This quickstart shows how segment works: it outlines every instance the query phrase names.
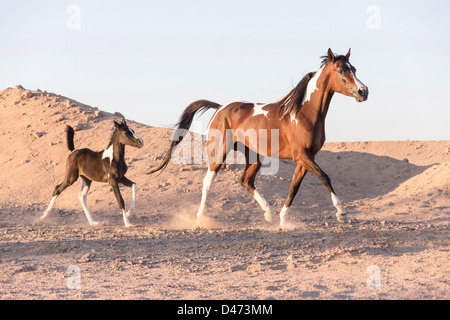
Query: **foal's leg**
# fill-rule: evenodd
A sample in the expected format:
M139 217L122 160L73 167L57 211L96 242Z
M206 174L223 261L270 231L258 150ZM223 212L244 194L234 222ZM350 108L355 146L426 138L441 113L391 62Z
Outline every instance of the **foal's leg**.
M297 165L292 180L290 187L288 196L282 209L280 213L280 226L281 228L285 227L286 221L286 217L293 200L295 197L297 193L301 183L307 171L302 165Z
M312 159L309 158L305 159L300 159L308 171L315 175L322 183L326 187L330 193L333 204L337 210L336 216L338 221L343 223L347 222L346 211L343 207L341 202L335 193L332 187L331 182L329 178L315 162Z
M62 183L57 185L54 189L51 200L49 205L41 217L39 218L38 222L42 222L43 221L49 216L52 209L57 198L65 189L73 184L78 178L78 170L72 170L69 166L66 171L66 175Z
M125 226L128 227L132 226L128 219L126 214L125 209L124 201L119 189L118 182L116 179L110 178L108 182L109 182L112 188L120 208L121 208L124 222Z
M126 216L129 217L131 216L131 210L135 208L135 206L136 194L138 189L136 183L135 183L124 176L124 177L121 178L119 182L125 186L133 188L132 189L132 199L129 209L126 213Z
M257 173L261 167L261 162L257 161L257 163L250 164L247 160L246 167L240 182L248 191L254 198L265 212L264 216L266 221L273 222L272 211L269 204L261 195L255 188L254 184L255 178Z
M91 226L94 226L99 224L99 222L96 222L92 217L91 213L88 208L87 205L87 195L89 191L92 181L83 176L81 176L82 182L82 186L78 196L84 212L88 221Z

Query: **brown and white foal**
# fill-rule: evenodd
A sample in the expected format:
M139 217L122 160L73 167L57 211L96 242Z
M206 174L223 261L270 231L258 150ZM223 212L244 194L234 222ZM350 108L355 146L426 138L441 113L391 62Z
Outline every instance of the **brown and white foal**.
M135 204L137 185L126 177L127 167L124 159L125 149L125 145L141 148L144 143L142 139L136 136L134 132L126 123L124 118L120 124L114 120L115 129L108 147L104 150L96 152L86 148L75 149L73 140L74 136L74 129L68 125L66 129L67 137L67 144L68 148L71 152L68 157L66 165L66 173L63 182L55 187L49 206L39 220L42 221L48 217L57 198L65 189L73 184L80 176L82 180L82 187L78 197L80 201L89 223L92 227L98 224L92 217L87 205L87 196L92 181L107 182L111 185L117 201L122 211L123 219L126 227L131 226L128 218L130 214L130 210L134 208ZM126 213L124 202L118 184L120 183L125 186L132 188L132 201L128 210Z

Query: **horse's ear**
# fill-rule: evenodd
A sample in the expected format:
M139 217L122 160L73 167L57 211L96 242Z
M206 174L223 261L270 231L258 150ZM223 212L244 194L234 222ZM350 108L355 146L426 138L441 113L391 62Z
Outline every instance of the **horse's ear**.
M351 54L351 49L350 47L346 55L346 57L348 60Z
M113 120L113 123L116 128L118 128L120 126L119 123L115 120Z
M328 57L331 62L334 62L335 58L334 54L331 49L330 47L328 50Z

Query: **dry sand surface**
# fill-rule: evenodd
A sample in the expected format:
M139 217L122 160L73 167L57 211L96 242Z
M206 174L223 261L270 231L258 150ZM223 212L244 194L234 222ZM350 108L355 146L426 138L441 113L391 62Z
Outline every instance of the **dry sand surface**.
M349 213L349 224L339 224L335 217L335 210L326 189L309 173L304 180L288 217L289 228L280 230L276 221L272 224L265 221L261 208L238 182L242 171L242 165L229 166L220 172L211 190L207 203L207 219L197 228L195 218L201 196L202 181L206 171L205 165L170 164L162 174L150 176L143 173L160 162L173 130L151 127L129 120L128 123L146 143L142 149L127 148L128 177L139 185L136 207L130 220L136 227L126 228L109 185L93 182L87 202L95 219L106 223L99 227L89 227L77 196L81 186L80 179L58 198L51 216L43 224L34 224L49 203L54 186L63 180L67 152L64 128L68 123L76 128L75 146L101 150L106 147L113 129L112 120L118 117L62 96L16 86L0 91L0 299L449 299L449 212L450 141L355 142L347 143L327 143L317 157L317 162L331 178L335 189ZM292 161L282 160L277 174L257 176L256 187L272 206L277 216L283 205L295 166ZM122 192L127 206L131 199L131 189L123 187Z

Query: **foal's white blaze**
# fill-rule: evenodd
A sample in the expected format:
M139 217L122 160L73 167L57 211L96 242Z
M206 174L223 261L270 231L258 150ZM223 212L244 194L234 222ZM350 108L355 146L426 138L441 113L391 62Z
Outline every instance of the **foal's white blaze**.
M102 155L102 159L108 158L110 159L110 163L112 163L113 159L113 146L111 143L111 145L108 149L104 150Z
M273 221L272 212L272 211L269 204L261 195L258 191L254 190L254 194L253 196L254 198L265 212L264 216L266 221L271 222Z
M269 111L267 110L263 110L263 108L268 104L261 104L255 103L254 105L253 116L262 115L263 115L267 117Z
M142 145L144 143L143 139L142 139L135 134L134 130L129 127L128 128L131 133L132 133L133 137L141 142Z
M217 173L213 171L211 171L208 167L208 171L203 181L202 197L200 206L199 210L197 214L197 219L199 219L203 216L205 209L206 201L208 192L214 179L215 178Z

